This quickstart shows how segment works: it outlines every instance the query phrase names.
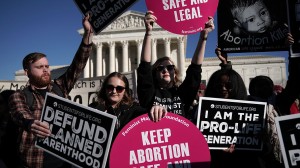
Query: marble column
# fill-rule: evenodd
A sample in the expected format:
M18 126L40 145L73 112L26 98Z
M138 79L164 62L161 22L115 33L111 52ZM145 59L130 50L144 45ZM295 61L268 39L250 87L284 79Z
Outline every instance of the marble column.
M95 73L94 69L95 65L94 67L95 61L96 56L95 55L94 59L90 59L90 64L89 73L89 77L95 77L95 74L94 71Z
M89 78L90 76L90 72L89 74L90 70L90 58L89 58L86 65L84 69L83 76L85 78Z
M110 50L109 55L109 65L108 69L109 67L109 72L107 73L111 73L115 71L115 42L113 41L108 43L109 45L109 52Z
M107 69L108 63L108 59L107 55L108 53L108 49L105 47L103 47L102 55L103 61L102 59L102 64L103 68L102 69L103 71L102 76L106 75L108 70Z
M154 64L157 59L157 39L155 39L153 38L151 43L152 43L151 47L152 45L151 51L152 49L151 53L152 57L151 58L151 64Z
M280 76L281 82L281 84L284 88L286 86L285 82L287 81L286 77L285 73L286 75L286 70L285 72L286 68L285 66L284 68L280 66L280 71L281 73L280 74L281 78Z
M121 71L124 72L128 72L128 61L129 63L128 58L128 48L129 44L128 41L124 41L120 42L122 43L122 67Z
M171 54L171 47L170 49L171 45L170 47L171 39L169 38L164 38L165 52L165 56L170 57L171 57L170 52Z
M137 49L137 68L139 66L141 57L142 46L143 40L141 39L137 40L136 39Z
M103 59L102 56L102 52L103 44L100 42L96 44L97 49L96 64L95 69L96 67L96 76L103 76L103 70L102 72L103 67L102 60Z
M185 62L184 47L185 41L184 37L178 37L177 40L178 44L178 48L179 52L178 51L178 56L177 61L178 59L178 63L177 65L180 72L183 78L185 77Z

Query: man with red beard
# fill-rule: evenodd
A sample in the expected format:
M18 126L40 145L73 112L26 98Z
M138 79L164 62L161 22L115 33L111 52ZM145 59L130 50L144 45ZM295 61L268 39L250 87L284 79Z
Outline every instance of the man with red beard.
M70 66L69 67L66 72L56 79L52 81L51 78L51 74L48 61L45 54L36 52L28 54L23 60L23 68L29 79L28 84L26 88L33 97L33 101L32 105L28 105L26 98L25 91L21 90L16 91L9 99L10 114L15 124L19 126L20 132L19 137L19 153L21 161L20 167L45 168L71 167L70 165L40 149L35 146L35 140L37 137L44 138L51 134L48 123L39 121L40 119L46 93L48 92L62 96L66 98L72 89L76 81L77 81L85 66L92 50L92 31L91 26L88 20L90 16L85 16L82 22L85 32L81 43Z

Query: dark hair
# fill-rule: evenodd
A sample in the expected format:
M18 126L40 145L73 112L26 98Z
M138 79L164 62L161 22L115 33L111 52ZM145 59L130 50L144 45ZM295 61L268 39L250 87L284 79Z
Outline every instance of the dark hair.
M106 105L104 106L109 106L110 104L107 97L106 93L106 89L108 82L109 79L113 77L116 77L122 80L125 84L125 91L124 96L120 103L120 104L124 104L129 105L133 104L134 98L133 100L132 93L132 92L129 87L129 83L128 80L125 75L122 74L118 72L112 72L105 78L103 82L99 92L97 94L97 101L101 104Z
M156 61L152 66L152 73L154 84L155 85L157 86L155 87L159 87L159 82L157 81L156 74L157 73L156 69L162 62L167 61L171 62L174 66L174 62L169 58L171 57L164 56L166 57L162 57L156 60ZM180 75L179 71L176 66L175 67L174 72L175 70L175 76L174 81L171 81L173 87L174 86L178 86L182 83L179 77Z
M26 56L25 57L23 60L23 67L24 71L25 69L29 69L30 68L30 64L31 64L44 57L46 57L46 55L42 53L34 52L35 53L31 53Z
M273 95L273 92L274 84L272 80L272 79L267 76L259 75L252 79L249 84L249 92L251 96L254 96L266 99L267 98Z
M11 95L16 91L14 90L4 90L0 92L0 94L4 99L7 104L8 102L8 100Z
M221 69L216 71L211 75L211 76L208 82L205 92L205 96L208 97L222 98L216 89L217 85L221 83L221 77L225 75L229 77L229 80L231 84L231 90L229 93L229 97L227 98L231 99L246 100L247 98L247 90L244 83L243 79L241 77L235 70L231 69Z
M4 106L5 110L3 114L1 112L0 115L0 122L2 121L6 121L9 117L9 113L8 109L9 107L8 102L9 104L9 97L16 91L14 90L4 90L0 92L0 97L1 101L0 103L4 105ZM4 110L4 109L0 109L3 110Z

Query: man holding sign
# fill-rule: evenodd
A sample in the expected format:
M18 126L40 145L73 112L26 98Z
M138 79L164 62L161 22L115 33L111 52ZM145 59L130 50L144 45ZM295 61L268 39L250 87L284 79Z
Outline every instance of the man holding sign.
M11 115L13 120L20 128L20 137L21 137L19 149L20 155L22 159L22 167L46 168L65 167L64 162L36 147L35 142L36 138L43 138L48 137L51 133L48 123L39 121L41 117L41 113L44 102L44 98L47 92L50 92L65 97L69 94L84 68L90 55L92 48L91 42L92 35L92 31L89 21L88 23L89 16L84 18L82 23L85 31L82 41L74 58L72 63L63 75L51 82L51 76L48 61L45 54L39 53L32 53L27 55L23 60L23 68L29 79L29 85L23 90L16 91L10 98L9 103Z

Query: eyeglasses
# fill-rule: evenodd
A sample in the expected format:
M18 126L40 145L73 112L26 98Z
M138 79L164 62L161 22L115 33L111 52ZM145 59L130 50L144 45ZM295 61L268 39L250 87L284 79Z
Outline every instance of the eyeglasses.
M175 65L170 65L162 66L164 65L160 65L156 67L156 70L159 71L159 72L164 70L165 68L169 71L171 71L175 69Z
M110 92L114 91L115 88L116 90L116 92L119 93L123 92L125 88L126 87L120 86L116 86L116 87L112 85L107 85L106 88L107 91Z

